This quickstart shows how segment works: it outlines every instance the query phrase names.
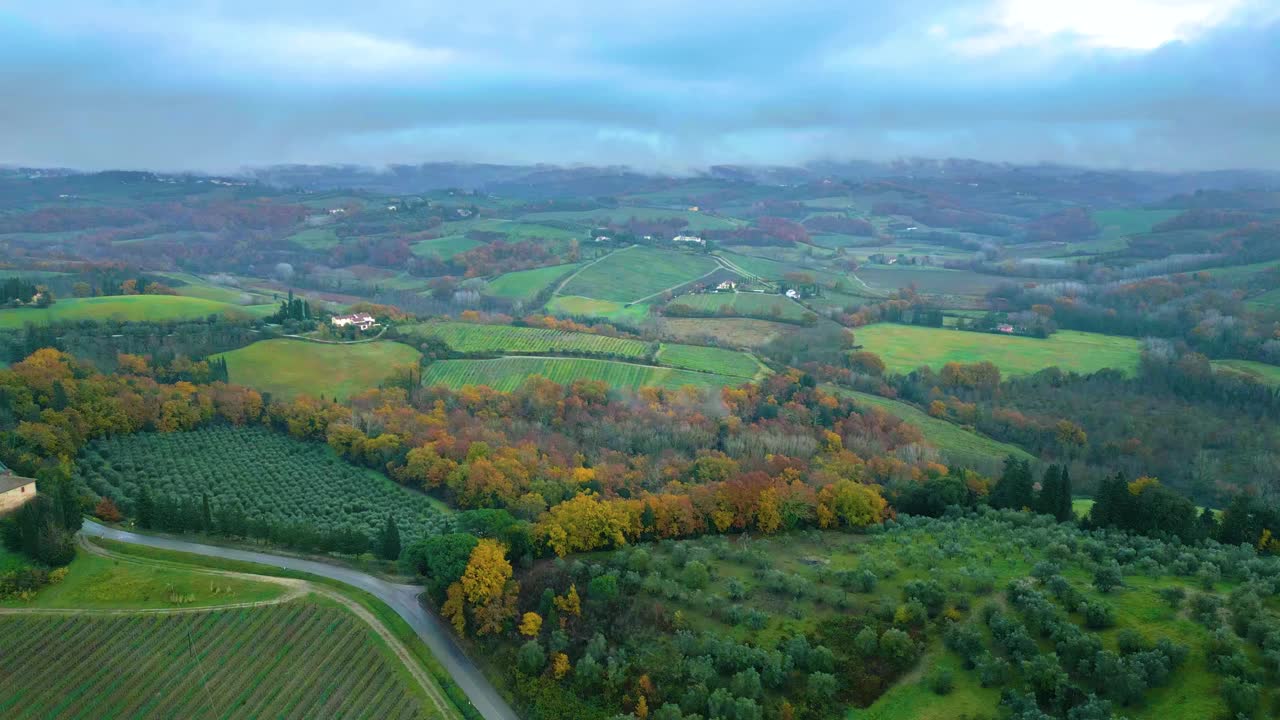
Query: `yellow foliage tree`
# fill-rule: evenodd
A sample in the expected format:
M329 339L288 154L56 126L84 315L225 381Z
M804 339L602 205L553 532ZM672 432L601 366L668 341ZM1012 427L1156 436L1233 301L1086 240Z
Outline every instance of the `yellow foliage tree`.
M576 588L576 584L571 584L570 588L563 597L558 596L554 598L554 605L560 612L568 615L581 616L581 604L580 597Z
M553 675L557 680L562 679L571 670L571 665L568 656L562 652L558 652L553 655L551 664Z
M762 532L768 534L775 532L780 527L782 519L779 508L779 500L777 491L773 488L767 488L760 493L756 514L756 526Z
M592 495L579 495L552 508L539 526L540 532L549 546L557 555L562 557L572 552L583 552L626 544L630 520L626 510L619 505L603 501Z
M530 638L537 637L540 633L543 622L542 617L534 612L525 612L519 627L519 632L523 635Z
M817 513L820 526L829 527L840 525L857 528L879 523L886 517L888 505L876 486L862 484L847 480L842 480L824 487L819 491Z
M446 600L441 609L442 613L451 623L458 635L465 635L466 621L464 595L460 582L454 582L447 588Z

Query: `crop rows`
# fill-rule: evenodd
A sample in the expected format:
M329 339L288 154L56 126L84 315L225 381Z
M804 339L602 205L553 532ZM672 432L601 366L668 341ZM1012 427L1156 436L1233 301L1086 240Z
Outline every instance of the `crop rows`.
M516 389L530 376L539 375L565 385L580 379L603 381L613 387L628 389L651 386L673 389L686 385L692 385L704 388L714 388L742 383L743 378L602 360L570 358L532 358L509 357L491 360L448 360L434 362L423 371L423 385L444 385L455 389L467 385L486 385L497 390L508 391Z
M368 628L344 610L307 603L292 603L278 606L181 614L141 614L129 616L0 616L0 716L13 720L28 718L210 718L239 717L306 718L435 718L422 693L396 667L397 660L382 649Z
M710 257L644 247L636 247L619 251L584 269L561 289L560 295L573 295L622 302L634 302L667 289L685 284L716 269L717 263Z
M216 515L220 508L237 508L249 518L267 518L277 523L305 522L325 531L349 527L373 536L383 525L388 512L393 512L405 539L447 531L449 522L426 496L400 486L379 473L354 466L336 456L327 446L305 443L262 428L213 427L182 433L128 435L98 440L88 446L77 463L80 476L96 493L111 497L128 509L133 508L144 485L154 495L199 501L207 492Z
M603 354L617 357L642 358L649 353L649 344L643 341L551 329L460 323L429 323L402 330L410 334L438 337L456 351L464 353L490 352L533 353L554 353L558 352Z
M751 379L760 372L760 365L752 356L742 352L722 348L677 344L663 344L656 361L668 366Z

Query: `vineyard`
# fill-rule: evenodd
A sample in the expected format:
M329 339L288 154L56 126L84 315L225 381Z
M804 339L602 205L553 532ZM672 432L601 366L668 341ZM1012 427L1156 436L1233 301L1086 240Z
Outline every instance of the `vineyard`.
M760 374L762 370L761 366L751 354L720 348L675 344L663 344L657 356L658 362L668 366L751 379Z
M463 353L482 353L486 352L527 354L542 353L566 353L595 354L638 359L643 359L649 354L650 344L644 341L584 333L538 328L445 322L441 323L428 323L400 328L407 335L420 337L433 336L447 343L453 350Z
M177 614L22 616L0 616L0 717L16 720L23 718L224 718L228 717L429 718L438 716L416 684L396 666L398 662L364 624L340 608L302 602L274 606Z
M561 384L568 384L580 379L603 381L613 387L627 389L651 386L673 389L688 385L704 388L716 388L745 382L744 378L603 360L570 358L534 358L508 357L491 360L455 360L437 361L424 369L422 381L424 385L444 385L456 389L468 385L486 385L496 390L509 391L516 389L531 375L540 375Z
M380 342L349 344L325 344L280 338L260 341L224 354L232 382L268 392L278 397L292 398L299 395L324 396L341 400L349 396L378 386L393 375L397 367L415 366L421 353L402 343Z
M324 531L350 527L371 536L384 525L387 512L393 512L405 539L446 531L450 523L433 499L400 486L379 473L356 467L337 457L327 446L301 442L266 429L217 427L181 433L128 435L98 440L87 447L76 464L79 475L94 492L113 498L127 510L134 508L144 484L154 496L200 499L207 492L215 514L225 508L237 509L250 518L264 518L276 523L306 523Z

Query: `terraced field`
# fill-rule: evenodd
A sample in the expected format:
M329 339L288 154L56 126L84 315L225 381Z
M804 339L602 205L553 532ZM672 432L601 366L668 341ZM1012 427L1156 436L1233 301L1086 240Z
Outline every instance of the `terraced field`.
M678 296L672 300L670 305L684 305L701 312L767 319L799 320L808 312L805 308L787 297L774 294L752 293L703 293ZM729 312L723 312L727 308Z
M716 269L717 263L712 257L644 247L633 247L618 251L585 268L561 288L560 295L579 296L623 303L636 302L656 293L688 283Z
M371 629L345 610L327 603L298 601L275 606L177 614L0 616L0 715L10 720L62 717L99 718L222 718L231 717L434 718L439 714Z
M55 322L70 322L84 320L164 321L197 319L220 314L238 314L246 316L266 316L277 310L274 305L239 306L206 298L163 295L131 295L58 300L49 308L0 309L0 329L18 329L29 323L40 325Z
M561 384L569 384L579 379L600 380L618 389L636 389L642 387L659 387L673 389L688 385L709 389L739 384L745 381L740 377L604 360L570 358L508 357L490 360L454 360L436 361L423 370L423 385L443 385L456 389L468 385L485 385L500 391L513 391L532 375L540 375Z
M638 359L646 357L650 350L650 343L638 340L551 329L447 322L427 323L399 328L401 332L414 337L438 337L458 352L469 353L484 352L526 354L559 353L596 353Z
M391 376L397 367L416 365L421 353L408 345L387 341L355 344L325 344L289 339L270 339L225 354L231 381L286 398L305 395L342 399L359 392L377 387Z

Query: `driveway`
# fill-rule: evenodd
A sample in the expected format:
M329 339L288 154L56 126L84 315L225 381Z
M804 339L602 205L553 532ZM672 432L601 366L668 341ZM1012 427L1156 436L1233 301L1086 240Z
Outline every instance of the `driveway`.
M86 535L162 549L255 563L314 574L342 582L370 593L386 603L412 627L486 720L520 720L518 716L455 642L451 630L438 618L426 610L417 599L425 589L419 586L395 584L353 569L321 562L260 552L213 546L166 538L138 534L106 527L86 519L81 532Z

